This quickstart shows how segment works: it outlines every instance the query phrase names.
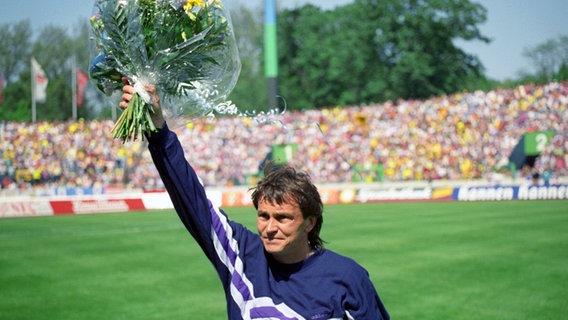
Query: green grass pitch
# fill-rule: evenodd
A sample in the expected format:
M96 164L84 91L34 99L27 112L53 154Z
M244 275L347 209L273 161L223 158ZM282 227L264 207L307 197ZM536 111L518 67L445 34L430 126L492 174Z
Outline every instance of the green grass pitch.
M393 319L563 319L568 313L568 201L460 202L393 203L326 206L324 216L323 237L328 248L351 257L367 268ZM0 219L0 319L226 319L224 295L214 270L178 220L174 212L168 211L13 219ZM229 208L229 216L255 230L255 212L253 208Z

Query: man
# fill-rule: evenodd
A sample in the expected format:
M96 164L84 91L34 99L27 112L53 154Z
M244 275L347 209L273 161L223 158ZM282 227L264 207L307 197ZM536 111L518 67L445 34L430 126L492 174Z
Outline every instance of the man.
M308 175L288 167L268 167L264 177L253 190L252 199L258 213L257 222L258 235L243 226L228 219L225 213L210 202L196 174L184 157L184 152L176 135L168 129L159 105L159 98L151 86L145 89L152 95L155 113L151 118L159 132L146 133L152 158L181 220L215 267L223 285L226 295L228 319L305 319L309 320L330 319L390 319L388 314L365 270L353 260L323 248L323 242L319 236L322 224L323 205L319 194ZM125 84L120 108L125 108L131 99L135 89Z

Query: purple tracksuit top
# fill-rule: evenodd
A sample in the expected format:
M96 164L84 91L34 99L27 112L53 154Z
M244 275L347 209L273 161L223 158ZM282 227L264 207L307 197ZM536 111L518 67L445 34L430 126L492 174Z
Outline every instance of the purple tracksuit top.
M228 219L227 215L208 200L205 190L193 169L184 157L184 152L176 135L166 127L148 137L149 147L152 157L181 221L200 246L215 268L222 282L226 296L228 319L312 320L333 319L363 319L367 320L390 319L384 306L365 269L354 261L327 249L321 249L302 262L290 265L277 263L265 252L259 236L242 225Z

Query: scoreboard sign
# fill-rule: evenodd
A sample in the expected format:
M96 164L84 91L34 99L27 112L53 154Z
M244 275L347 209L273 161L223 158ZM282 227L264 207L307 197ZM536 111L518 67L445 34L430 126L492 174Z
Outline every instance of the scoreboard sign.
M294 143L292 144L283 144L273 145L272 148L272 155L273 161L277 164L286 164L290 162L293 158L293 157L297 150L298 146L298 144Z
M547 131L539 131L530 133L526 133L524 137L524 145L525 155L530 156L537 156L541 154L550 143L554 133L551 129Z

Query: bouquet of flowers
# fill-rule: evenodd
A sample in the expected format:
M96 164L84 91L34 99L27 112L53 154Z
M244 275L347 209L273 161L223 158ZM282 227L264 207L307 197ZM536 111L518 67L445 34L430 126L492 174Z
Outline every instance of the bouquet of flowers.
M141 131L150 132L157 130L150 119L153 111L151 98L144 89L144 85L154 85L161 96L161 103L166 119L189 119L209 114L215 111L223 113L235 112L230 103L225 100L235 85L240 69L240 62L230 19L220 0L96 0L91 21L92 38L90 76L101 91L110 96L115 92L121 92L123 76L135 87L136 92L128 107L122 112L113 129L113 138L119 138L124 142L136 139Z

